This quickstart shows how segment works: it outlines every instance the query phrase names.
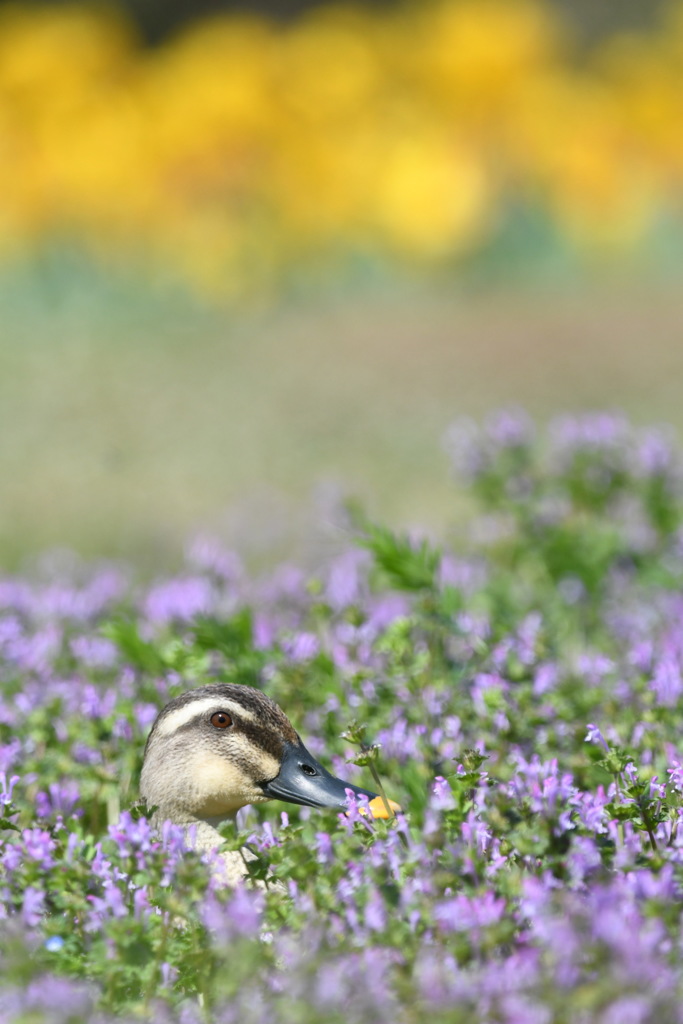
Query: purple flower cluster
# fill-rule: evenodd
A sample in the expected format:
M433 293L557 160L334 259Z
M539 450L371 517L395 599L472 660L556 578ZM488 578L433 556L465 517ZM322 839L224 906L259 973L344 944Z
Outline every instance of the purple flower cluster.
M475 491L505 530L476 532L464 550L439 552L380 531L309 575L290 565L252 580L236 556L205 538L190 547L185 571L142 587L114 569L45 563L34 579L0 579L0 1019L11 1024L149 1019L174 1024L318 1024L412 1024L419 1012L439 1023L546 1024L567 1018L586 1024L683 1022L683 769L682 510L679 455L665 434L635 430L619 417L595 416L554 424L538 445L524 415L506 414L453 435ZM208 858L191 850L183 830L168 822L157 831L134 806L144 739L160 705L185 689L214 680L261 686L288 712L312 751L341 776L376 789L369 764L404 810L394 821L373 820L365 800L350 799L346 815L275 804L241 814L242 834L225 831L229 849L250 848L252 884L224 889Z

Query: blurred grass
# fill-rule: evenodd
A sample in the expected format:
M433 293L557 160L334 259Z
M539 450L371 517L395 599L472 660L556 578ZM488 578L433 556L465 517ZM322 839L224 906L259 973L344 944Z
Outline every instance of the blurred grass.
M208 309L170 283L151 287L62 258L5 273L0 279L3 322L0 338L0 560L9 569L46 547L69 546L88 555L127 555L152 568L176 557L189 533L201 529L218 533L249 557L296 552L314 522L321 529L330 518L329 498L336 488L364 499L374 513L396 523L442 527L458 513L458 499L438 440L451 419L466 414L479 416L502 404L522 404L541 419L568 409L619 406L639 421L683 422L680 391L683 351L680 343L683 297L676 281L637 274L593 285L533 281L477 288L422 282L375 283L373 287L237 314Z
M298 554L334 518L334 490L359 496L375 515L396 523L444 527L460 507L438 439L452 418L515 403L541 418L569 409L619 405L638 420L679 421L681 258L683 2L677 0L641 31L616 31L581 49L554 6L539 0L420 0L382 13L341 3L279 27L264 19L227 16L195 22L154 50L144 49L123 15L100 5L0 5L0 561L10 568L45 547L70 546L86 554L126 555L151 568L175 559L188 532L214 531L253 559Z

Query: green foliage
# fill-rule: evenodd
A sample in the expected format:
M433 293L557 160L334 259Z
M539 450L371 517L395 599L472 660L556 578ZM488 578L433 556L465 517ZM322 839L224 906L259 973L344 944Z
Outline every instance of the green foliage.
M399 534L363 519L362 523L363 535L359 542L372 553L376 567L385 578L389 586L410 592L435 589L436 581L436 574L440 560L440 551L425 540L415 541L405 534Z

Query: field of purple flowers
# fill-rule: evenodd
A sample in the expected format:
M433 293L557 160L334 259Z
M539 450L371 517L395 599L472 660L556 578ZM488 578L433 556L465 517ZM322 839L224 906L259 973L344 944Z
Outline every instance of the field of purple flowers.
M447 545L393 533L352 513L356 542L313 575L286 565L263 579L249 578L236 556L206 539L191 545L183 573L144 586L120 568L54 565L27 578L0 579L0 912L1 944L0 1019L7 1024L70 1024L149 1019L170 1024L390 1024L498 1022L502 1024L665 1024L683 1021L683 829L683 458L665 431L636 429L617 416L599 415L556 421L538 438L523 415L505 413L484 424L456 423L447 439L457 472L478 503L478 511ZM393 821L370 821L353 805L347 815L272 803L243 817L240 835L224 832L229 849L248 843L259 857L249 864L254 877L280 879L279 887L220 889L201 855L186 849L176 826L155 834L135 800L144 740L160 706L173 696L210 680L260 686L285 709L312 752L341 776L372 787L371 766L405 812Z

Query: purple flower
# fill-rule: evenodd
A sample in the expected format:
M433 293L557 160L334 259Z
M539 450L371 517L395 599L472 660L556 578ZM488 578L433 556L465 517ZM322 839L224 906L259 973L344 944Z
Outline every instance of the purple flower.
M215 601L215 595L210 581L203 577L195 576L161 582L150 590L144 602L144 614L154 625L165 625L174 620L187 621L200 614L210 613Z
M89 746L77 740L72 746L71 751L72 756L77 763L88 765L102 764L102 754L101 750Z
M679 659L675 656L673 651L669 649L656 662L653 677L650 683L650 687L654 693L657 705L667 707L674 707L678 702L683 690L683 681Z
M484 822L477 818L474 811L470 811L466 820L461 827L462 835L464 840L482 854L486 853L492 839L492 834L490 829Z
M600 1018L600 1024L645 1024L653 1019L653 1008L650 996L632 993L617 999L604 1010Z
M675 790L679 792L683 792L683 763L677 760L673 760L671 768L667 769L667 773L670 777L670 783Z
M395 759L401 763L405 763L420 756L420 740L426 731L426 726L416 726L409 723L401 716L390 728L380 730L376 736L376 742L381 746L386 757Z
M553 1012L548 1006L544 1006L539 1002L532 1002L527 994L513 993L504 995L501 1000L501 1006L504 1024L550 1024L553 1018Z
M147 918L150 912L150 904L148 895L146 889L142 888L136 888L133 893L133 916L138 920Z
M437 833L440 829L442 824L441 820L442 812L455 808L455 802L451 788L446 779L438 775L433 782L424 823L424 832L426 836Z
M609 751L609 746L607 742L604 738L598 726L589 722L587 729L587 733L584 741L602 745L606 751Z
M163 986L166 988L171 988L178 977L179 973L178 969L169 963L164 961L160 966L161 977Z
M629 428L627 420L622 415L606 413L598 413L575 417L563 417L553 420L548 428L552 448L556 456L561 457L573 456L576 452L581 450L606 452L621 451L629 436Z
M13 790L16 784L20 781L20 777L18 775L14 775L7 779L6 773L3 769L0 773L0 785L1 789L0 794L0 803L6 806L12 803Z
M253 640L256 650L268 649L274 642L277 631L274 619L270 616L264 613L255 612L253 623Z
M540 696L555 689L558 683L559 677L559 669L556 663L542 663L536 667L533 678L533 692L535 696Z
M262 852L273 847L281 846L281 842L274 833L270 822L264 822L260 830L249 836L248 842L254 844L260 852Z
M638 473L647 478L654 477L669 476L674 481L679 482L681 470L680 459L675 449L673 434L668 430L650 428L642 431L636 443L635 462Z
M449 554L444 554L441 559L438 572L438 582L441 589L447 586L456 588L468 594L472 594L484 586L486 579L486 568L482 562L468 561Z
M45 911L45 893L32 886L28 886L24 893L22 909L22 918L25 924L29 927L36 927L40 922Z
M144 855L150 851L157 842L156 838L149 821L144 818L134 819L129 811L123 811L117 823L109 827L109 835L115 842L122 856L127 857L134 857L140 869L144 864Z
M223 547L217 539L205 536L198 536L187 546L186 557L189 565L203 572L212 573L226 583L236 585L244 578L244 567L242 561L236 553Z
M36 828L32 829L25 829L22 833L22 837L25 853L27 857L40 865L43 870L47 870L53 866L54 862L53 852L54 852L56 845L49 832Z
M527 414L521 409L509 409L498 412L489 417L485 425L485 432L494 444L501 448L512 448L530 444L533 440L535 432L533 423Z
M542 626L542 616L535 612L526 616L519 627L517 637L514 642L513 647L514 652L522 665L528 666L534 663L536 659L536 648Z
M580 793L575 804L578 818L582 825L589 831L595 834L600 834L607 831L607 820L606 805L609 801L609 796L605 793L604 788L600 786L595 793L586 792Z
M364 917L364 922L367 929L371 932L382 932L386 925L386 913L383 901L375 889L371 889L365 908Z
M334 854L332 840L328 833L321 832L317 832L315 837L316 843L316 851L318 863L325 864L330 863L334 858Z
M34 1019L40 1013L40 1019L54 1021L60 1024L77 1020L93 1019L94 1007L94 994L89 987L80 982L54 975L44 975L30 981L22 989L20 1005L17 1006L17 1019Z
M434 913L436 922L445 930L471 932L495 924L502 919L506 912L506 904L504 899L495 897L490 891L476 897L461 895L436 905Z
M597 686L601 683L605 676L614 671L615 665L611 659L600 653L590 652L583 652L577 659L576 669L578 674L583 677L583 681L593 686Z
M98 931L101 926L109 917L120 918L128 916L129 912L125 895L116 884L109 882L104 885L102 897L92 895L88 897L92 910L90 919L86 926L88 931Z
M351 549L336 558L329 569L325 590L326 600L333 609L340 610L359 601L363 594L364 570L369 561L369 555L364 551Z
M114 664L117 654L115 645L109 640L103 637L94 636L79 636L70 641L71 650L76 658L88 667L97 668L105 668Z
M584 836L576 836L573 841L567 857L567 865L571 884L576 887L584 883L588 876L600 867L602 862L601 855L596 843L592 838Z
M235 889L231 899L227 904L221 901L214 895L209 895L201 910L201 917L205 926L213 935L219 944L228 945L237 938L258 938L263 909L263 893L248 890L242 885Z
M352 790L348 788L345 791L347 803L347 810L338 815L338 821L350 831L352 831L355 824L361 824L367 830L371 832L374 831L372 824L372 815L369 809L369 798L365 796L359 796Z
M463 418L452 424L448 429L444 438L444 445L453 462L456 472L466 480L474 481L490 470L499 454L506 450L523 448L529 445L533 439L533 423L522 410L508 410L493 414L481 430L471 419Z
M299 632L290 637L282 640L282 648L292 662L298 663L312 660L319 652L319 642L317 637L313 634L309 632Z

